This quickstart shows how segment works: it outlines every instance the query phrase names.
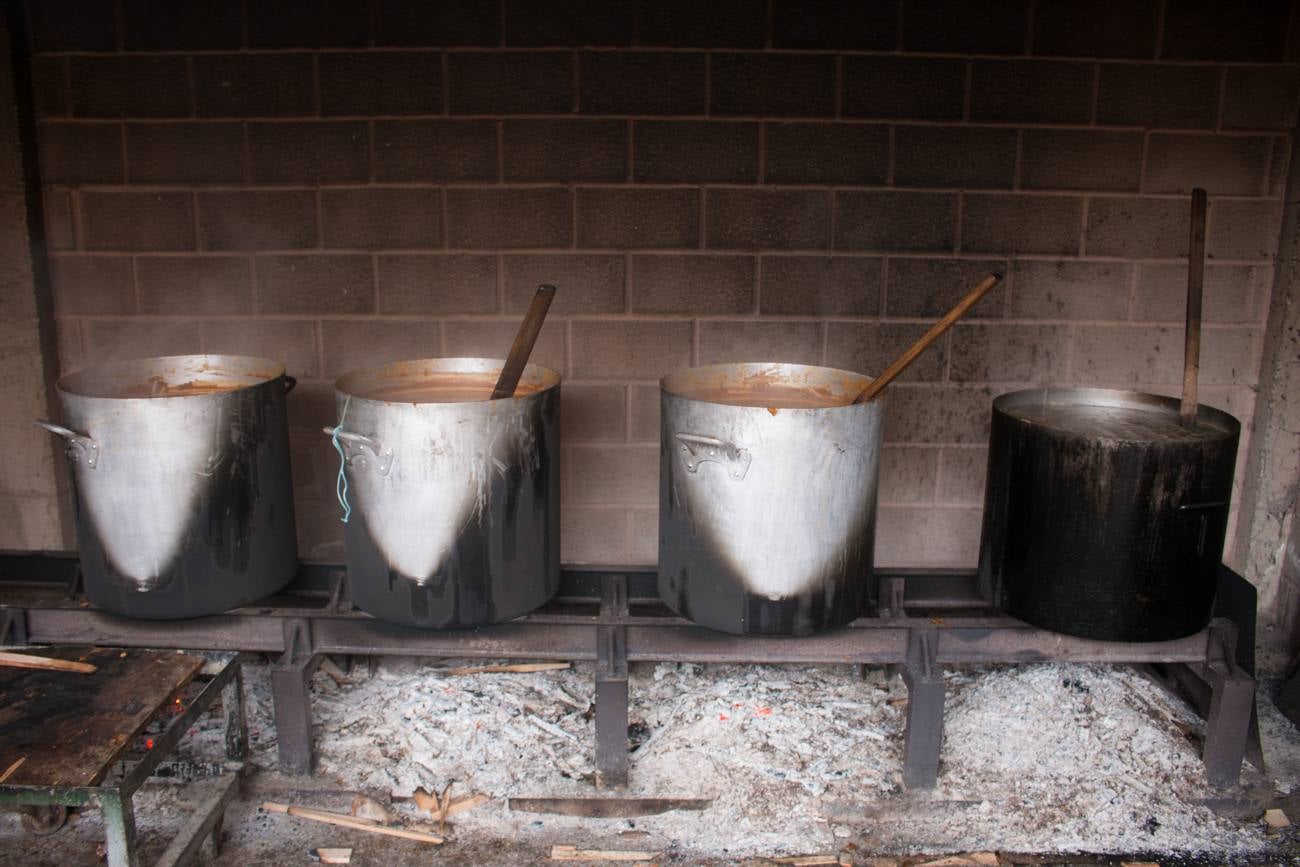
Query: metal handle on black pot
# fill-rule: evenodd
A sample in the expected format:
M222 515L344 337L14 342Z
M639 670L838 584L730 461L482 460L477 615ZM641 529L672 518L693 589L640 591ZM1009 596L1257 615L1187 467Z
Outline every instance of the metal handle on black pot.
M369 451L376 464L376 469L380 475L387 475L392 466L394 457L393 449L385 447L381 442L374 438L329 427L325 427L322 432L331 437L336 437L343 446L348 464L363 469L368 459L365 452Z
M283 378L285 382L285 394L292 392L296 387L298 383L298 379L292 375L285 374Z
M99 444L89 436L50 422L42 420L35 420L36 425L69 441L67 452L69 459L76 461L81 460L81 456L85 455L85 463L88 468L94 469L98 464L100 449Z
M714 437L695 434L680 433L675 435L675 439L681 444L681 450L687 456L682 460L687 472L696 473L700 464L711 461L717 462L723 465L732 479L738 481L744 479L752 461L752 457L748 450Z

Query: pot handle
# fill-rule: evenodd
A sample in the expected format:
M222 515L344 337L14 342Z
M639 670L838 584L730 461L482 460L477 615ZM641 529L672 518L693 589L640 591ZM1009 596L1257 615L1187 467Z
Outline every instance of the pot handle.
M36 420L35 424L44 429L68 440L67 456L74 462L80 461L84 455L85 465L92 470L98 465L100 450L100 446L97 441L85 434L79 433L68 428L42 420Z
M298 379L290 375L286 374L283 376L285 385L285 394L292 392L296 387L298 383Z
M1192 514L1199 517L1199 525L1196 554L1197 557L1204 556L1208 533L1210 515L1216 511L1226 511L1230 505L1229 500L1179 505L1177 512L1185 514Z
M363 470L370 460L374 460L377 472L382 476L386 476L391 469L394 459L393 450L384 446L381 442L374 438L326 426L322 431L331 438L336 437L341 444L347 466Z
M752 457L748 450L714 437L695 434L680 433L675 435L675 439L679 442L681 451L685 456L682 461L687 472L696 473L701 464L710 461L718 462L724 466L733 480L739 481L744 479L752 461Z

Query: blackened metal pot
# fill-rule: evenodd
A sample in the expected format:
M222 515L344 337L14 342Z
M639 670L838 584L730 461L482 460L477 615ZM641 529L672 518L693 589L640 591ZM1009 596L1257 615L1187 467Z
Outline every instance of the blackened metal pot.
M1010 615L1044 629L1087 638L1123 641L1158 641L1185 637L1205 627L1210 620L1229 510L1240 425L1230 414L1201 405L1194 426L1180 425L1178 399L1128 391L1070 388L1020 391L1003 395L994 400L979 571L984 597Z
M132 360L85 369L62 377L56 384L66 426L37 423L64 438L73 468L77 532L85 593L94 604L108 612L136 618L167 619L203 616L254 602L283 588L297 570L297 554L285 398L295 382L278 363L267 359L221 355L193 355Z
M488 400L504 361L474 358L445 358L401 362L352 372L336 381L337 445L343 456L350 514L345 531L349 587L353 603L375 617L404 626L439 629L465 628L501 622L526 614L548 601L559 587L560 375L551 369L528 364L513 398Z
M848 623L862 614L873 596L873 554L882 400L846 406L871 379L845 370L794 364L746 363L693 368L672 374L661 381L660 525L658 587L663 601L682 616L713 629L738 634L806 634Z

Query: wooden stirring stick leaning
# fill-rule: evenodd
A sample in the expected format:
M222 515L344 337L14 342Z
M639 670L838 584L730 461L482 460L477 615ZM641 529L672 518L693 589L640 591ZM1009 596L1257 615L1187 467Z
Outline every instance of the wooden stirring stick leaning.
M1198 413L1198 381L1202 310L1202 294L1205 254L1205 240L1207 209L1207 194L1204 189L1195 188L1192 192L1185 336L1185 355L1183 391L1180 406L1180 423L1185 427L1195 426Z
M849 403L864 403L873 399L891 382L909 366L918 356L999 282L1002 276L1000 273L991 273L983 280L964 298L891 364Z
M491 395L491 400L512 397L539 334L556 291L555 286L543 284L537 290L530 306L519 328L508 356Z

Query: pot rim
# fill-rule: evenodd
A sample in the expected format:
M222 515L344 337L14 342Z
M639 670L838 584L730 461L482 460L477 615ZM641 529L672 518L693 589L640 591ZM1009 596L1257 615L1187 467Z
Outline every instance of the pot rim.
M698 395L699 390L713 390L751 377L774 376L785 377L772 383L796 388L819 386L828 389L831 396L844 399L845 403L783 409L782 412L817 412L829 410L845 410L883 404L883 396L864 404L854 404L847 402L873 381L873 377L843 368L796 363L762 361L725 363L684 368L660 378L661 393L676 398L738 409L767 408L768 402L757 398L751 403L722 402Z
M1132 390L1083 387L1048 387L1007 392L995 398L992 405L993 411L1006 413L1010 410L1027 405L1088 406L1145 410L1158 414L1172 421L1179 417L1180 400L1176 397ZM1201 403L1197 407L1197 422L1215 429L1225 437L1240 436L1241 425L1238 418L1223 410ZM1141 442L1157 442L1154 438L1124 438L1094 434L1086 434L1089 438Z
M496 402L488 398L459 402L452 404L439 401L416 402L410 401L389 401L359 393L358 389L368 385L372 387L378 383L419 382L420 374L487 374L498 375L505 364L505 359L469 356L449 356L401 360L352 370L338 377L334 383L336 393L344 395L355 401L364 401L380 404L396 404L426 406L463 406ZM562 377L558 371L537 363L527 363L521 375L519 382L539 386L532 391L500 400L523 400L535 397L556 389L561 385Z
M282 362L259 356L225 354L192 354L137 358L84 367L59 377L55 386L60 394L82 399L124 401L192 400L219 397L264 385L287 375ZM132 387L141 388L153 377L158 377L164 382L181 383L194 381L196 376L205 377L207 381L218 381L221 376L241 380L230 387L190 394L140 394L122 393Z

